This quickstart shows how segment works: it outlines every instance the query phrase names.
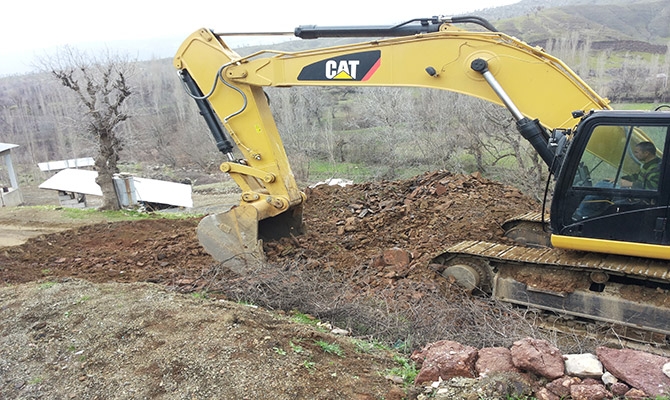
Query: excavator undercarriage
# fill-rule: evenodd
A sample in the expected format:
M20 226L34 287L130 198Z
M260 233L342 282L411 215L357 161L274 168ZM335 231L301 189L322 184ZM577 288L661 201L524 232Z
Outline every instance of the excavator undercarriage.
M449 248L442 254L432 259L431 268L473 291L490 295L495 299L525 307L545 310L559 316L607 324L610 329L615 329L619 335L633 341L665 346L670 334L670 284L668 280L670 273L670 266L664 261L614 255L575 252L546 247L534 247L478 241L465 241Z

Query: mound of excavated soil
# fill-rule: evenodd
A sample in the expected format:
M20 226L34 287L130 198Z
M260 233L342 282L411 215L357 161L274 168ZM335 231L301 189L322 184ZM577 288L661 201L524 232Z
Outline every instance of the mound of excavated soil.
M446 247L462 240L503 240L500 224L509 217L531 211L536 204L517 190L476 176L455 175L447 172L432 172L407 181L388 181L348 186L321 186L309 190L303 214L308 233L294 238L264 244L270 262L299 264L310 268L348 273L354 270L369 276L357 276L368 288L387 283L375 268L375 258L382 256L385 250L398 248L409 252L412 257L407 271L396 271L402 278L429 276L428 261ZM153 219L128 222L109 222L75 227L71 230L36 237L21 246L4 248L0 254L0 280L5 283L23 283L47 278L74 277L97 282L152 282L175 286L197 287L205 282L196 282L214 262L198 243L195 232L199 218L181 219Z
M225 288L246 279L246 287L268 291L302 286L300 282L288 282L283 286L269 286L266 277L240 277L217 265L199 245L195 234L198 218L179 220L165 219L93 224L39 236L19 246L0 248L0 317L4 321L0 330L0 398L210 398L233 399L294 398L343 399L400 398L396 385L383 379L384 371L395 365L388 354L363 352L330 335L259 311L214 300L199 300L178 292L220 291L227 298ZM479 177L436 172L399 182L379 182L344 187L322 186L309 190L304 212L307 234L264 245L270 263L282 271L308 271L326 282L337 283L341 302L354 305L363 300L430 313L416 304L428 292L447 294L448 284L427 267L428 261L446 247L464 239L503 240L500 225L507 218L533 210L537 204L514 189ZM409 263L391 264L379 261L390 248L410 255ZM317 341L338 342L345 354L326 353L316 345ZM275 275L292 279L297 275ZM287 298L291 293L278 293Z

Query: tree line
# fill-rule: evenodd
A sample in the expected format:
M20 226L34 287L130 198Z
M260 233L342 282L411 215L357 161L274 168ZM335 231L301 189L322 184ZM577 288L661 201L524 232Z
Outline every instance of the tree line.
M323 178L323 173L356 180L395 179L420 170L445 169L461 173L480 172L484 175L516 186L528 193L539 196L547 173L536 154L515 131L513 120L504 108L466 96L439 90L411 88L294 87L266 89L277 123L298 181L306 184ZM113 128L124 145L118 155L119 163L146 166L162 165L174 169L196 170L206 173L215 172L222 160L192 99L186 94L169 59L126 63L132 66L124 77L130 93L119 106L128 118ZM62 66L40 73L0 78L0 141L21 145L12 153L15 166L24 179L41 179L35 174L37 162L95 156L101 145L83 114L95 111L67 81L67 77L53 72L64 70ZM601 95L615 101L642 101L662 103L670 99L667 77L670 72L668 56L598 51L591 49L588 42L574 35L547 43L547 51L567 63ZM101 65L106 62L119 63L118 59L96 60ZM345 171L339 165L355 166Z

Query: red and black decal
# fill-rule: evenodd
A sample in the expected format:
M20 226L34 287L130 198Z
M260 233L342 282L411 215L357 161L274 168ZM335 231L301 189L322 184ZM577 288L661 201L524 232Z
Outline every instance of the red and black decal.
M376 50L357 53L348 54L319 61L304 67L301 71L297 79L301 81L350 80L348 81L366 81L374 74L381 64L381 50Z

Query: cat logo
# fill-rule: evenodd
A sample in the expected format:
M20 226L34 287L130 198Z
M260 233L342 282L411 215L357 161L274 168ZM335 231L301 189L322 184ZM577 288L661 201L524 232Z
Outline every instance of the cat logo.
M381 50L371 51L349 54L319 61L306 66L301 71L297 79L300 81L325 81L330 80L353 81L368 81L381 65Z
M356 80L357 72L357 67L360 63L360 60L340 60L339 62L335 60L327 60L325 66L326 70L325 72L326 78L331 79L341 79Z

